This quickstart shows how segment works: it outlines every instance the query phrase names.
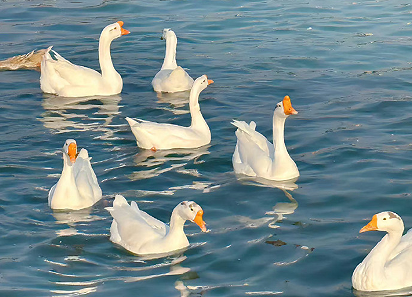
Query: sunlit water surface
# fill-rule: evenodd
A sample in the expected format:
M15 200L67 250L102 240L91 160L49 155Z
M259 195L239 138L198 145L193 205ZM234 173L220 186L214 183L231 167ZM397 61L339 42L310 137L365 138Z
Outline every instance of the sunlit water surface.
M407 228L412 227L411 195L412 96L412 5L403 1L147 1L8 1L0 3L0 59L50 46L74 63L98 69L97 51L99 34L104 26L120 19L131 33L112 42L112 61L125 82L123 92L118 96L71 99L42 94L39 85L39 72L27 71L0 72L0 295L5 296L296 296L352 296L351 272L384 234L378 232L359 235L358 231L377 212L390 209L401 215ZM199 149L151 152L138 149L125 116L189 126L190 120L186 97L155 94L149 83L162 64L165 44L160 39L162 29L171 27L178 37L177 61L195 78L203 74L216 81L200 95L201 110L212 131L212 144ZM182 200L193 200L202 205L209 232L203 234L195 224L188 222L185 227L191 246L186 250L158 259L145 259L131 254L109 241L110 215L104 208L111 205L114 195L120 193L160 220L167 221L174 206ZM273 108L285 95L289 95L298 115L288 118L285 132L286 144L302 175L295 184L283 185L260 181L237 179L232 169L231 158L236 142L231 119L255 121L259 131L271 139ZM76 139L79 147L87 147L104 195L103 200L90 209L77 212L52 212L47 205L48 190L57 180L62 169L61 148L67 137Z

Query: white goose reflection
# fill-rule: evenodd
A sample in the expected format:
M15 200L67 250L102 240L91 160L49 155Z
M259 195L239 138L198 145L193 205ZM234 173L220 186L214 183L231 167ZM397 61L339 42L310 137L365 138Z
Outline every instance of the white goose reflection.
M110 125L114 117L119 114L119 103L121 100L121 95L105 96L99 96L75 98L67 98L48 94L44 94L42 105L45 110L42 116L41 120L46 128L57 131L57 133L62 133L76 131L96 130L105 132L105 138L111 137L113 133L107 126Z
M176 170L183 174L186 174L199 177L200 173L194 169L185 169L184 166L188 164L192 159L195 165L204 162L198 159L205 154L209 154L208 150L209 146L206 146L195 149L182 149L160 150L156 151L148 150L140 150L138 154L135 155L134 159L134 163L139 167L139 171L134 172L128 177L133 181L151 178L172 170ZM146 168L148 169L141 169Z
M290 201L291 202L279 202L275 204L272 211L269 211L264 214L272 216L274 216L274 220L270 223L269 222L268 227L273 228L278 228L279 226L275 223L284 219L284 215L294 213L294 212L298 206L298 205L297 201L293 198L291 194L284 189L282 189L285 195Z
M265 213L266 215L273 216L273 219L268 225L269 228L278 228L280 227L275 223L284 219L284 215L295 213L294 212L298 206L298 203L292 196L288 191L292 191L298 188L298 185L296 184L297 178L291 180L281 181L275 181L257 177L250 177L242 175L237 175L238 180L245 184L263 187L269 187L278 188L282 190L290 202L280 202L276 203L272 210Z
M353 294L357 297L380 297L399 296L412 296L412 287L407 287L409 288L405 288L397 290L391 291L392 290L378 291L372 292L360 291L353 289Z
M67 225L69 227L60 230L56 230L56 234L59 236L71 236L75 235L80 234L76 228L78 223L92 222L93 221L102 220L101 216L91 215L92 207L79 210L72 211L74 210L55 210L52 214L55 219L57 224Z
M129 276L122 278L125 282L134 282L156 278L171 275L181 275L186 273L190 271L190 268L181 266L182 262L188 258L183 255L181 255L174 258L170 261L167 260L162 263L159 263L152 265L141 267L125 267L123 268L119 267L115 268L121 270L126 270L132 272L139 272L148 271L152 272L156 269L162 269L165 267L169 267L170 270L167 272L155 274L155 273L143 276L139 276L135 277L133 276ZM140 256L140 261L143 263L150 260L156 259L159 257L149 257L141 258Z
M184 114L189 113L189 112L188 108L180 109L184 107L189 104L189 99L190 91L184 91L186 92L168 93L157 93L158 101L158 103L166 103L170 104L171 108L169 109L172 113L177 114Z

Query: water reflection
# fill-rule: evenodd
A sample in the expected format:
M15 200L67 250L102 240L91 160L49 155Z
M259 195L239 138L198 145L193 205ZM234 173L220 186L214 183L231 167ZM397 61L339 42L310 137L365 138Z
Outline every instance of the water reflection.
M268 225L269 228L276 228L280 227L275 223L282 220L283 220L285 215L294 213L298 206L298 203L288 191L292 191L298 188L298 185L296 184L297 178L289 180L283 181L275 181L262 178L258 177L250 177L243 175L237 175L237 179L244 184L263 187L267 187L278 188L283 191L285 195L289 200L289 202L280 202L276 203L272 210L265 213L266 215L273 216L273 219Z
M89 130L102 131L104 132L104 139L109 139L114 133L106 127L111 124L114 117L119 114L119 103L121 100L121 95L105 96L98 96L75 98L67 98L48 94L44 94L42 105L45 110L42 114L41 120L46 128L57 131L57 133L62 133L76 131L85 131Z
M404 288L399 290L389 291L384 291L368 292L360 291L353 289L353 292L355 296L360 297L376 297L395 296L412 296L412 287L407 287L409 288Z
M171 108L169 109L172 113L177 114L184 114L189 113L189 109L184 106L188 105L189 99L190 91L184 91L186 92L168 93L157 93L158 103L166 103L170 104Z
M293 198L291 194L284 189L282 189L285 195L290 201L291 202L279 202L275 204L272 211L269 211L264 214L272 216L274 216L274 220L270 223L269 222L268 227L273 228L278 228L279 226L275 223L284 219L284 215L295 213L294 212L298 206L298 205L297 201Z
M236 175L237 178L241 183L249 185L264 187L268 187L277 188L285 190L292 191L298 188L298 186L296 182L298 178L290 179L292 180L279 181L269 180L264 178L258 177L251 177L244 175Z
M185 267L181 266L182 262L188 258L180 254L179 256L175 257L170 261L167 260L162 263L156 263L152 265L147 265L140 267L117 267L116 269L129 271L131 272L135 272L148 271L153 272L157 269L161 269L165 267L169 267L169 271L162 273L152 273L148 275L134 277L128 276L122 279L126 282L134 282L156 278L165 276L174 275L181 275L190 271L190 268ZM158 259L160 257L152 257L139 257L143 264L147 264L145 261Z
M177 170L181 173L199 177L200 173L195 169L183 169L192 159L194 164L199 164L205 162L198 159L205 154L209 154L208 150L209 146L204 146L196 149L182 149L160 150L156 151L148 150L140 150L139 153L134 156L134 163L138 166L139 170L132 173L129 177L132 181L146 179L158 176L163 173L173 170Z
M56 219L56 223L69 226L69 228L62 229L60 230L56 230L56 234L59 236L71 236L75 235L80 234L76 227L78 223L90 222L103 219L100 217L95 215L91 215L92 207L87 208L79 210L72 211L74 210L57 210L53 211L52 216Z

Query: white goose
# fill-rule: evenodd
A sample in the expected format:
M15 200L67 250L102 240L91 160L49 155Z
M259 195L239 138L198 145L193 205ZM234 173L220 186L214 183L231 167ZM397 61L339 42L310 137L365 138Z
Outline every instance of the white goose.
M126 118L136 139L137 144L140 148L147 149L151 149L155 151L161 149L188 148L196 148L210 143L211 139L211 134L209 128L200 111L200 107L198 101L200 92L206 88L209 84L213 83L213 80L208 80L207 76L204 75L196 79L191 90L189 100L189 105L191 116L191 127L184 127L171 124L151 122L138 119L134 120L130 118Z
M374 230L388 232L377 245L376 245L366 257L355 269L352 276L352 285L356 290L369 291L396 290L412 286L412 235L411 228L403 237L404 225L400 216L395 213L389 211L385 211L374 215L371 221L359 231L360 233Z
M249 125L245 122L235 120L231 123L238 128L236 132L237 142L233 156L232 161L235 173L251 176L261 177L266 179L280 181L293 179L299 177L299 172L295 163L288 154L284 141L284 126L286 118L290 115L299 113L292 107L289 96L285 96L283 100L277 104L273 117L273 144L268 141L264 136L255 130L256 126L255 122L251 121Z
M83 148L77 155L77 145L75 140L71 139L67 139L63 147L63 170L60 178L56 184L50 189L48 197L48 204L53 209L69 209L76 210L90 207L102 198L102 192L100 188L95 174L91 166L90 161L91 157L89 157L87 150Z
M78 97L98 95L112 95L120 93L123 86L123 82L121 76L115 69L112 63L110 52L110 45L113 40L123 35L131 33L122 27L124 22L120 21L109 25L104 28L100 36L99 43L99 58L101 73L89 68L73 64L53 50L56 60L53 59L49 53L52 47L48 48L41 61L41 69L40 86L43 92L55 94L67 97Z
M173 210L170 221L170 225L167 225L139 209L137 205L133 200L129 205L124 197L120 195L116 195L113 206L106 208L113 217L113 221L110 230L111 235L110 240L115 243L136 254L143 255L165 253L181 249L190 245L184 231L184 224L187 219L195 223L205 232L206 228L203 218L203 210L199 205L192 201L184 201L178 204Z
M156 74L152 81L152 85L155 92L166 92L170 93L179 92L183 91L190 90L193 84L193 80L181 66L177 66L176 59L176 54L177 38L175 33L170 29L164 29L163 34L161 39L166 39L166 51L164 61L160 71Z

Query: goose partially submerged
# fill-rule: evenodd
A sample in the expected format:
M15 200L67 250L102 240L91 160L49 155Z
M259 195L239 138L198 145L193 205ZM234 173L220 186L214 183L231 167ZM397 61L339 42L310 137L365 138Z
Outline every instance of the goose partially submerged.
M35 51L34 50L26 54L14 56L5 60L0 61L0 70L10 70L27 69L31 69L40 70L41 61L43 56L47 50L48 49L43 49Z

